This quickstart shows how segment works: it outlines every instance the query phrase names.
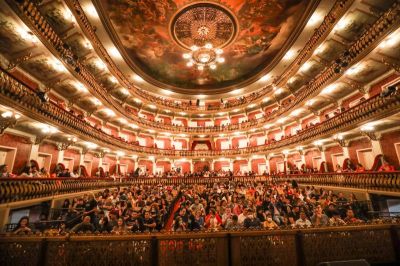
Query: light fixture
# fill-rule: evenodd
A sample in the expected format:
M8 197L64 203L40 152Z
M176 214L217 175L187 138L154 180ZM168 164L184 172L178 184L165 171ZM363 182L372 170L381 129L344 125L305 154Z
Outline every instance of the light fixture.
M98 148L97 147L98 145L94 143L88 142L85 143L85 144L87 148L92 149Z
M125 88L122 88L120 91L121 93L125 95L129 95L129 91Z
M337 87L337 85L336 84L332 84L328 86L321 91L321 94L329 94L333 92Z
M20 37L26 41L29 41L33 43L37 43L38 41L38 39L31 31L27 30L25 26L22 27L16 26L16 30Z
M120 53L116 47L110 47L108 50L109 54L114 58L116 58L121 59L122 57Z
M129 122L124 118L119 118L119 120L118 121L123 124L125 124Z
M95 62L94 62L97 68L101 70L105 70L106 68L106 64L99 58L95 59Z
M292 49L288 51L283 58L284 60L288 60L292 59L295 55L295 51Z
M365 125L360 128L362 132L363 131L368 132L370 131L374 131L375 128L373 126L366 124L368 125Z
M15 117L13 118L18 119L22 116L19 114L14 113L11 111L6 111L4 112L0 115L4 118L8 118Z
M133 75L133 79L137 82L143 82L144 81L142 77L138 75L134 74L136 75Z
M55 128L51 126L42 124L40 126L42 132L45 133L52 134L57 132L59 131Z
M308 61L306 62L301 66L299 70L302 72L304 72L308 71L311 67L312 66L311 62Z
M323 17L322 16L319 12L315 12L311 17L307 23L307 26L312 27L317 25L322 22Z
M92 99L91 97L91 100L93 103L94 104L97 106L101 105L100 99L99 101L98 99L93 97Z
M225 63L225 58L221 56L224 50L218 48L214 48L211 43L207 43L201 47L194 45L190 47L190 52L182 54L183 59L187 60L186 66L191 67L195 66L199 71L203 71L206 67L214 71L217 67L217 63Z
M125 152L121 151L117 151L116 155L117 153L117 156L121 157L125 155Z
M260 79L261 82L265 82L269 80L270 78L270 74L267 74L262 77Z
M117 83L117 79L113 76L110 76L109 78L110 82L115 83L113 84Z
M110 109L106 108L102 110L107 116L115 116L115 112Z
M57 59L53 59L49 62L50 64L53 68L55 70L58 72L67 72L67 70L61 62Z

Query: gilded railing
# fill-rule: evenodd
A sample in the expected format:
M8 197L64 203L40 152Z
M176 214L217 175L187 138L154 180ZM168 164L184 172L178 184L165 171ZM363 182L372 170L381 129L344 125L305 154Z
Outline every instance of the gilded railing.
M211 184L231 181L244 183L249 182L271 182L282 183L290 180L295 180L302 185L329 186L356 188L368 190L385 191L400 192L400 172L366 172L362 173L335 173L313 174L278 175L270 176L250 176L219 177L183 178L176 177L166 178L147 178L121 179L119 182L112 179L102 179L92 178L86 179L60 178L44 179L22 178L0 179L0 204L17 201L26 200L76 192L87 191L119 186L142 185L156 185L158 184L180 186L185 185Z
M125 85L132 89L137 97L149 102L157 104L178 111L216 111L220 110L226 111L247 105L250 102L254 102L262 99L267 94L271 91L266 88L264 88L256 92L244 97L245 101L244 102L238 101L235 103L229 103L228 105L206 106L199 106L189 105L189 102L184 101L180 104L177 104L173 101L160 97L155 96L137 88L131 86L130 83L119 70L97 36L93 27L86 16L79 1L75 0L69 0L67 2L74 13L82 29L89 38L93 45L105 60L113 74L120 78L124 85ZM345 13L354 1L355 0L337 0L321 24L315 31L294 60L277 81L277 85L282 85L283 81L288 80L291 75L299 68L304 61L312 55L312 51L323 41L330 32L333 27Z
M108 234L79 235L5 236L0 237L0 265L135 265L283 265L307 265L314 266L321 262L345 260L355 260L364 259L370 263L392 263L399 260L400 249L398 244L400 231L400 227L395 220L382 224L332 227L273 230L228 231L197 233L192 232L172 233L159 233L112 235Z
M400 106L400 94L398 91L389 97L381 97L377 95L342 113L317 125L304 130L295 135L283 139L266 145L229 150L195 151L167 150L148 147L144 147L121 140L93 127L88 123L53 103L42 103L35 93L9 76L4 72L0 72L0 101L7 105L12 104L14 108L26 114L32 118L42 120L49 121L66 130L83 137L88 137L93 140L102 142L108 145L140 154L153 154L161 156L190 157L234 156L258 153L265 154L284 147L301 143L323 137L336 132L356 126L358 123L372 119L396 113Z
M142 119L136 119L129 113L118 103L109 97L106 89L97 83L93 75L77 60L68 60L75 57L72 52L64 47L61 39L55 32L40 13L33 2L26 0L21 3L9 0L12 5L17 7L17 12L22 12L38 34L44 39L53 51L57 51L62 59L69 65L75 69L80 69L72 73L82 78L94 94L102 99L116 110L126 116L133 122L138 123L142 126L160 128L160 124L155 123L151 123ZM379 41L397 26L400 20L400 4L395 2L390 9L385 12L349 49L349 56L345 59L349 62L349 67L357 62L374 48L378 45ZM304 87L296 96L295 100L264 120L259 120L264 122L273 120L287 112L308 98L313 96L329 83L339 78L340 74L334 72L335 67L334 63ZM163 125L162 129L175 131L177 128L167 126ZM197 129L196 133L200 133L202 129Z
M8 106L12 105L17 110L34 119L42 121L48 121L63 129L66 133L70 133L96 141L113 148L117 148L139 154L175 157L197 157L232 156L254 154L266 154L284 148L331 135L339 131L353 128L359 123L397 113L400 107L400 92L398 91L387 97L381 97L377 95L342 113L319 124L304 130L295 135L265 145L252 147L227 150L195 151L191 150L174 150L160 149L149 147L143 147L111 136L102 131L95 128L88 123L55 104L51 102L45 103L41 102L35 93L2 71L0 74L0 101Z

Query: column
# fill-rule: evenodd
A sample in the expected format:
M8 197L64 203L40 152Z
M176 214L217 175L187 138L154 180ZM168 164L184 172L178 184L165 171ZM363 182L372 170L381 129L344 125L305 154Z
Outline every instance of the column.
M234 166L233 168L234 162L231 158L229 161L230 165L229 163L229 168L233 173L234 171Z
M156 173L156 162L155 158L153 158L151 159L152 165L152 174L155 175Z
M375 157L380 154L383 154L382 148L381 144L379 140L371 140L372 150L374 157Z
M210 171L214 171L214 161L215 163L214 159L212 159L210 165Z
M81 149L80 154L80 160L79 165L84 165L85 154L81 152L83 151Z
M345 158L349 158L350 160L349 149L348 147L342 147L343 151L343 154Z
M267 171L268 174L271 174L271 163L270 159L271 157L270 156L266 156L266 163L268 168Z
M57 159L57 163L61 163L63 162L64 154L64 150L58 150Z
M288 172L288 159L286 154L285 153L283 159L284 157L284 173L287 174Z
M252 171L251 162L252 161L251 158L248 158L248 170L249 172Z
M102 167L103 163L103 157L100 157L99 160L99 165L98 166L99 168Z
M38 159L39 148L39 144L32 144L31 150L29 158L29 160L33 160L37 161Z
M194 166L192 158L189 162L190 162L190 170L192 174L194 171Z

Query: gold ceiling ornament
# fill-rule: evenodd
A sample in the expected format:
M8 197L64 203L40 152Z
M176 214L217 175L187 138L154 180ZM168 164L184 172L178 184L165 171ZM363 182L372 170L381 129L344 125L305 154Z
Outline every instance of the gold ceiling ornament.
M187 61L187 67L195 66L200 72L206 68L213 70L217 68L217 64L225 62L225 58L221 56L223 52L222 48L230 44L236 37L238 30L238 23L235 17L229 10L222 6L217 4L206 2L201 3L196 3L185 7L176 13L172 20L170 25L171 35L178 45L189 52L183 54L183 58Z
M204 2L200 2L185 7L177 12L171 20L170 29L173 38L183 49L190 50L192 46L203 47L207 44L211 44L214 48L221 48L225 47L235 39L238 31L238 23L233 13L223 6L214 3Z
M221 56L223 52L223 50L219 48L215 49L211 43L207 43L207 44L201 47L195 45L191 47L191 51L188 53L184 53L183 56L184 59L188 60L187 65L188 67L197 66L197 69L201 71L207 67L213 70L217 68L217 64L225 62L225 58Z

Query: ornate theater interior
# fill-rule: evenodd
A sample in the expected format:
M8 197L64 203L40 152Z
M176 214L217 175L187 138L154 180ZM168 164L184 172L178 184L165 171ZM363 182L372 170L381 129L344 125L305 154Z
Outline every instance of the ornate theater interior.
M0 265L380 265L400 265L400 255L400 0L394 0L109 0L1 0L0 8Z

